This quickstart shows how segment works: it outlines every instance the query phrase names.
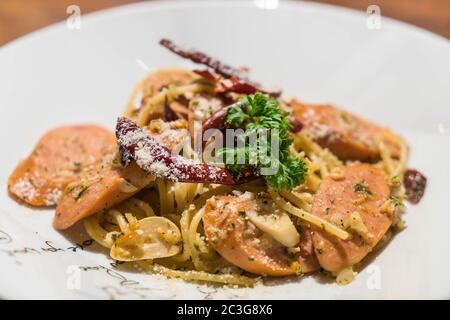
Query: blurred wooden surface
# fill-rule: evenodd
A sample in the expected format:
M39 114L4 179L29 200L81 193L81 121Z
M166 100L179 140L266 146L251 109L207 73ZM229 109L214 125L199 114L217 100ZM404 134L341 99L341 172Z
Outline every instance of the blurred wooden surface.
M8 42L20 36L35 30L67 18L66 8L70 5L74 4L78 5L81 9L82 14L127 3L137 2L137 0L0 0L0 45ZM354 8L365 12L369 5L374 4L380 6L382 15L411 23L439 34L450 39L450 0L307 0Z

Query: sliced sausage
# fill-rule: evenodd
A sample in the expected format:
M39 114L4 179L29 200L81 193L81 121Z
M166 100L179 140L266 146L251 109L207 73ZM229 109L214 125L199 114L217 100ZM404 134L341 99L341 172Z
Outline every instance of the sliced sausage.
M187 70L172 68L174 69L163 69L157 70L151 73L135 87L126 107L125 116L133 119L141 107L145 105L146 101L163 89L165 87L169 85L186 85L192 82L198 76ZM159 110L155 110L155 111L148 120L160 118L164 118L164 107Z
M90 169L83 176L67 186L56 209L56 213L53 222L54 229L65 229L71 226L78 221L103 210L110 208L119 203L131 197L150 183L155 178L147 172L141 169L133 162L129 166L122 168L114 165L111 160L111 157L106 157L102 163ZM161 122L159 129L161 130L152 131L148 128L154 138L159 142L170 149L177 147L189 133L186 129L171 129L167 123Z
M11 194L30 205L37 206L51 206L57 203L62 192L68 183L79 178L83 171L101 161L107 155L113 153L116 147L115 135L110 131L95 125L76 125L56 128L46 133L38 142L33 151L25 160L21 161L8 180L8 188Z
M326 270L335 272L359 262L370 252L388 230L392 223L391 217L384 213L380 212L380 208L390 195L390 189L387 183L387 177L383 171L369 164L358 163L344 167L344 179L336 181L329 177L322 182L317 193L315 194L312 209L313 214L329 221L343 228L350 228L353 237L348 240L342 240L318 228L312 232L312 238L317 257L321 266ZM358 216L366 229L365 234L351 229L351 220L351 219Z
M298 246L298 252L295 256L299 264L300 269L302 273L311 273L319 270L320 266L317 258L315 254L312 238L312 233L310 225L302 225L300 233L301 240Z
M323 147L327 148L339 158L345 160L377 160L380 156L376 143L377 134L387 130L351 113L330 105L318 105L304 104L294 100L291 104L293 108L293 115L303 126L303 130L308 131L316 142ZM392 141L384 139L384 142L390 150L393 157L399 157L399 146Z
M89 172L83 177L67 186L56 209L56 213L53 222L54 228L62 230L68 228L78 221L91 215L113 206L129 198L147 185L153 180L153 177L141 169L134 162L125 168L115 167L111 161L106 161L103 165Z
M205 232L209 241L222 257L231 263L249 272L261 275L278 276L292 275L299 271L303 273L312 272L318 269L318 263L313 253L308 228L302 231L300 245L296 248L287 248L271 237L257 228L246 217L245 212L252 211L262 212L270 207L268 198L249 199L241 196L228 195L226 196L219 196L207 202L203 218ZM295 262L300 267L295 268Z

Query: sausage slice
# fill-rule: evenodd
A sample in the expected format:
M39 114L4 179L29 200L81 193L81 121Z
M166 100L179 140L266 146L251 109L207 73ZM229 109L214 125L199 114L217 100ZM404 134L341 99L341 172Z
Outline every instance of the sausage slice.
M125 112L125 116L134 119L140 108L146 104L147 100L155 95L165 87L169 85L185 85L191 83L193 79L197 78L199 77L191 72L186 70L173 68L174 69L163 69L157 70L151 73L136 86L127 104ZM160 108L152 113L148 121L165 117L163 108Z
M141 169L134 162L125 168L115 167L110 161L106 161L101 167L87 173L84 177L68 185L63 194L60 201L57 206L55 216L53 222L53 227L60 230L67 229L78 221L103 210L111 207L131 197L153 180L153 177Z
M316 271L319 267L313 252L308 228L302 229L300 244L295 248L287 248L267 234L255 227L246 217L245 212L254 211L269 213L272 207L269 198L265 197L250 198L242 196L228 195L214 197L206 203L203 219L205 232L209 241L222 257L231 263L249 272L261 275L276 276L294 275L298 272L306 273Z
M32 152L25 160L21 161L8 180L8 188L10 193L19 199L32 206L51 206L57 203L63 190L70 182L79 178L86 169L102 161L105 155L113 153L116 147L115 136L111 131L95 125L77 125L59 127L49 131L40 139Z
M349 228L353 237L349 240L342 240L318 228L312 231L312 238L317 257L321 266L326 270L335 272L359 262L370 252L388 230L392 223L391 217L381 212L380 208L390 195L390 189L387 183L387 177L383 171L369 164L358 163L350 165L344 168L344 179L337 181L330 177L326 178L321 184L318 191L314 197L312 213L343 228Z
M294 117L303 124L303 130L307 131L312 134L313 139L322 147L327 148L339 158L343 160L366 160L370 161L379 159L380 155L376 143L377 135L386 130L353 114L330 105L318 105L304 104L294 100L292 103ZM393 142L385 139L385 143L394 157L399 157L399 147Z

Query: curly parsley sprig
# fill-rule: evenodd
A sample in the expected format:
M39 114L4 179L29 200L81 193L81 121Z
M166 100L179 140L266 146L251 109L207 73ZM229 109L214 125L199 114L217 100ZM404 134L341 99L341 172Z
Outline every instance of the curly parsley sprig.
M268 168L274 165L278 168L276 173L272 175L264 175L265 179L268 185L275 189L291 189L303 182L307 173L307 167L304 161L289 154L288 149L293 140L288 132L293 128L288 119L288 114L280 109L278 100L258 92L255 94L244 98L228 109L226 121L231 126L244 128L246 131L244 135L238 138L243 142L244 147L228 148L223 148L220 152L227 158L226 165L227 169L238 174L241 172L248 172L249 167L254 171L263 168ZM277 160L270 156L271 144L270 136L272 132L277 135L279 143L279 155ZM251 135L261 130L268 130L267 139L257 140L256 144L250 144L248 139ZM238 163L239 157L244 158L244 164Z

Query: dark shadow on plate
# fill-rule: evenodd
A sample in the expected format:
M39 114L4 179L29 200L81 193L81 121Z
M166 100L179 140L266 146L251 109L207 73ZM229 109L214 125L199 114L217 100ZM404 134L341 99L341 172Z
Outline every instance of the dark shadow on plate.
M279 286L290 283L299 283L308 277L312 278L318 283L323 285L335 283L335 278L324 272L317 272L313 274L307 274L303 276L292 276L280 278L274 277L265 278L261 283L265 286L272 287ZM113 268L114 270L127 272L135 274L145 274L152 275L151 272L142 271L142 269L133 262L121 262L113 260L109 256L109 250L94 242L92 245L84 247L84 250L87 251L105 255L109 260L109 267ZM65 231L59 231L67 240L75 244L81 244L85 241L91 239L85 230L81 221ZM391 231L391 235L389 239L383 243L380 247L370 253L358 264L354 266L354 270L359 273L360 273L370 264L375 261L377 257L381 254L390 242L394 240L399 231ZM226 286L218 283L203 282L199 281L190 283L195 283L201 288L222 288ZM184 280L175 278L170 280L176 280L181 282L185 282ZM250 276L249 275L244 273L244 275Z
M358 272L359 273L363 271L369 264L373 263L376 259L395 238L398 234L402 232L402 230L398 231L391 230L387 231L390 232L389 239L384 241L383 243L380 242L384 240L382 240L378 243L376 249L369 253L361 262L356 265L355 266L354 271Z
M65 230L55 230L67 239L67 240L75 245L78 244L83 246L84 251L92 252L107 255L109 258L109 250L103 247L99 244L94 241L92 239L87 233L84 228L82 220L76 223L76 224ZM82 245L85 243L89 241L89 239L93 241L91 245Z
M283 285L289 283L299 283L305 279L310 278L314 279L317 283L324 284L331 284L335 282L334 278L327 274L320 271L312 274L306 274L302 276L292 276L280 278L275 277L271 277L264 279L263 284L266 286L276 286Z

